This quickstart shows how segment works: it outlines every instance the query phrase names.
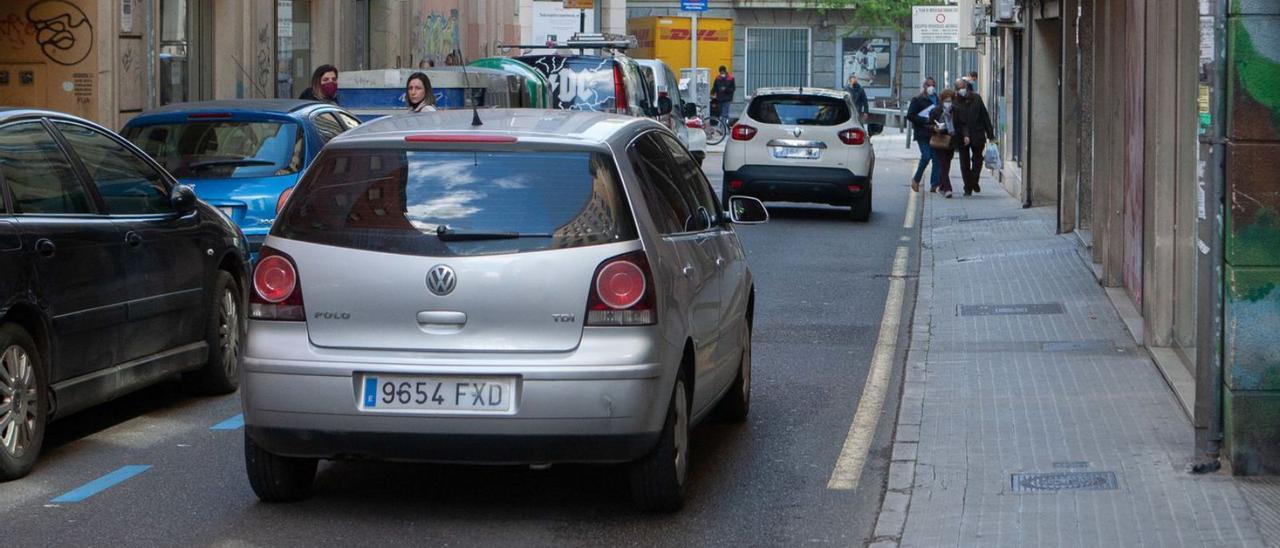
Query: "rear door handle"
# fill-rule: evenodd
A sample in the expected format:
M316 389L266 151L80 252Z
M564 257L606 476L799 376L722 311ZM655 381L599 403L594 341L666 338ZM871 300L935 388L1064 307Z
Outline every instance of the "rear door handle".
M692 265L685 265L680 272L687 277L692 275L695 271Z
M35 245L36 250L42 257L52 257L56 252L56 245L50 240L46 238L42 238L37 241Z
M125 243L130 247L137 247L141 245L143 241L142 237L138 233L130 231L125 236Z
M723 257L717 257L715 261L716 266L719 268L719 267L723 267L726 261Z

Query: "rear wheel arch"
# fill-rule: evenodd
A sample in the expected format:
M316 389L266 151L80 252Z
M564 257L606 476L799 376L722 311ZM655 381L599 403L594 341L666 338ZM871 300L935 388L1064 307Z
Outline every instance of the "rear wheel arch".
M0 319L0 325L7 323L13 323L24 329L31 337L36 344L40 360L43 365L47 370L52 362L52 349L54 345L52 339L52 332L43 314L35 306L24 303L19 303L11 307Z

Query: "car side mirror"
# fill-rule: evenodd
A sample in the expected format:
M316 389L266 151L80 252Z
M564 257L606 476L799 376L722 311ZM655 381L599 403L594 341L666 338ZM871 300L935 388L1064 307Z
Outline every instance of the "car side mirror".
M690 118L697 117L697 105L693 103L684 103L682 109L682 113L684 118Z
M730 218L734 224L760 224L768 221L769 217L767 210L761 201L753 197L745 196L731 196L729 200L729 212Z
M667 115L672 113L673 109L673 103L670 97L666 96L663 96L658 98L658 115Z
M867 123L866 127L868 134L872 136L878 135L882 133L884 128L884 125L880 123Z
M197 197L194 191L187 185L181 184L174 186L170 194L170 202L176 212L184 216L192 212L196 209Z

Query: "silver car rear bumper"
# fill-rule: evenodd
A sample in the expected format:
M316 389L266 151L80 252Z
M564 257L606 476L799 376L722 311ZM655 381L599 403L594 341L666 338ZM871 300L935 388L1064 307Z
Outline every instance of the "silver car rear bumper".
M328 349L311 346L303 322L252 322L242 370L241 394L247 433L260 447L282 456L485 463L617 462L635 459L647 453L655 444L665 416L676 367L664 367L656 330L648 328L589 328L577 350L565 353L477 354L402 352ZM506 415L466 415L396 411L362 411L359 406L359 375L364 374L497 375L517 377L519 390L515 413Z

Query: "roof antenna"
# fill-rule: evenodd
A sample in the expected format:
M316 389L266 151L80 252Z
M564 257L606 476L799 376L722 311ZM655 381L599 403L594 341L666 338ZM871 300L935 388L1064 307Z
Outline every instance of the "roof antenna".
M464 75L464 107L467 99L471 99L471 105L473 109L473 118L471 124L472 127L478 127L483 125L478 113L478 109L475 100L474 95L470 86L470 80L466 68L466 62L460 49L455 50Z

